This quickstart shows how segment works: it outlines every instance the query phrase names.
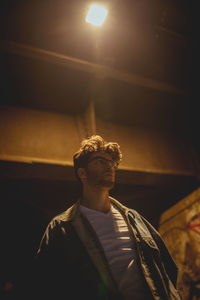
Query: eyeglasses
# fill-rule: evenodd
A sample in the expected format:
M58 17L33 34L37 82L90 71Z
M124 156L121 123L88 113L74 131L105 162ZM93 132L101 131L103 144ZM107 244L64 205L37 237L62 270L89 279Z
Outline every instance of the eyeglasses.
M100 156L96 156L92 158L87 162L89 163L93 161L97 161L96 162L101 165L106 166L109 164L115 169L117 169L118 165L118 163L112 160L110 160Z

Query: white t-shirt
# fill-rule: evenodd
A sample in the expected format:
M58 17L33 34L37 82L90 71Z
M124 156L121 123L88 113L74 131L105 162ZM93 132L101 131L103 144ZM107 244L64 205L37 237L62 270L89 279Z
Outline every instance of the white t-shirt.
M80 208L81 212L85 215L90 223L93 227L101 243L104 250L112 273L118 285L120 292L124 295L124 299L133 299L141 300L145 299L143 281L142 276L138 268L136 261L136 254L135 245L133 239L131 239L127 224L124 218L117 208L112 205L111 210L107 213L105 213L90 209L81 205Z

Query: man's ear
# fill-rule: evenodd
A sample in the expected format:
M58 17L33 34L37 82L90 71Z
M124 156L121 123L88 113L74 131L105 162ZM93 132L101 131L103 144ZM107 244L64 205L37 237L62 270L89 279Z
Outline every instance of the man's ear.
M81 180L82 181L83 181L88 178L87 177L86 170L84 168L78 168L77 172L79 177Z

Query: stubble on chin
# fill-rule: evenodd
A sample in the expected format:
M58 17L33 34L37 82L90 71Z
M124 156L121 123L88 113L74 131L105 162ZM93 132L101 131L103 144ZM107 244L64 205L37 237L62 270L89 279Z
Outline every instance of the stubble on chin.
M111 189L114 187L115 181L111 176L99 176L96 174L88 173L88 182L92 183L90 184L92 185L99 188L106 188L110 190Z
M114 182L110 180L101 180L99 185L102 187L108 188L111 189L114 187Z

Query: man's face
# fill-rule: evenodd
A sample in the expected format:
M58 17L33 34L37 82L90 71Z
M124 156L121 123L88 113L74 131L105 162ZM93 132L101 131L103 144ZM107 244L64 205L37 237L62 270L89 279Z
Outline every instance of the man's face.
M115 180L115 165L111 157L108 153L102 152L94 152L96 153L92 153L89 159L87 167L84 169L86 170L87 182L92 185L98 187L104 187L109 189L113 188Z

